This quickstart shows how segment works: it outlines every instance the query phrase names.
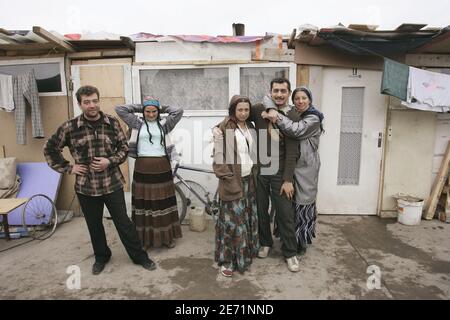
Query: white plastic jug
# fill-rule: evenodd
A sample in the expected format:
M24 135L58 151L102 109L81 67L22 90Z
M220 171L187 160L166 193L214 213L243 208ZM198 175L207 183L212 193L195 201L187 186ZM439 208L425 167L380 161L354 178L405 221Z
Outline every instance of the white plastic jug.
M191 231L202 232L206 229L206 218L204 210L204 208L191 207L189 210L190 228Z

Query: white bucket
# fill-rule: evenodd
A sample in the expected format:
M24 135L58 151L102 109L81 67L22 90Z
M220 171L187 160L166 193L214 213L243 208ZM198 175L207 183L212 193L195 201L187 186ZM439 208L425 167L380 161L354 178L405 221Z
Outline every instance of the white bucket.
M417 198L407 199L397 198L398 210L398 222L405 225L419 225L422 217L423 200Z
M191 231L202 232L206 229L206 219L205 215L204 208L200 208L192 207L189 209L190 229Z

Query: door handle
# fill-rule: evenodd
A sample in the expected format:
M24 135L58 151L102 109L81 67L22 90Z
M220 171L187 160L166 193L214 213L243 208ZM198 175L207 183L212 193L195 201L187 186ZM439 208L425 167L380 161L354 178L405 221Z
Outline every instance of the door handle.
M378 137L378 148L381 148L382 140L382 132L379 132Z

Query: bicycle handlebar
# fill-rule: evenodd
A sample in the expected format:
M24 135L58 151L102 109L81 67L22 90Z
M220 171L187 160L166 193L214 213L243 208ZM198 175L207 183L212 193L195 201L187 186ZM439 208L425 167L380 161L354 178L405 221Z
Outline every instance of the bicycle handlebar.
M177 168L182 169L193 171L201 172L206 173L214 174L214 171L200 168L188 166L181 165L177 165Z
M200 172L205 173L214 174L214 171L200 168L196 167L188 166L184 165L180 165L180 160L177 160L174 167L175 168L174 171L175 173L177 170L178 169L183 169L187 170ZM182 153L178 153L178 156L181 157Z

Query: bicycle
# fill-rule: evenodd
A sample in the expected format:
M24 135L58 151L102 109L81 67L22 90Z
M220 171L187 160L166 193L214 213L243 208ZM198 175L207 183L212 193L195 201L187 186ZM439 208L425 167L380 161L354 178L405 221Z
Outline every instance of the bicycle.
M205 188L195 181L183 179L178 173L178 169L181 169L210 174L214 174L213 170L208 170L184 165L180 165L179 161L176 161L173 171L173 177L179 179L175 184L175 192L180 223L181 224L189 224L189 222L183 223L186 216L188 206L189 207L202 207L204 204L205 211L208 215L217 216L219 209L218 194L218 190L217 188L212 200L209 198L210 192L206 191ZM269 199L269 209L270 221L274 223L275 208L272 204L272 199Z
M213 170L209 170L188 166L182 165L177 161L173 170L173 177L179 179L175 184L175 192L177 203L179 218L181 224L190 224L188 223L183 223L185 219L188 207L204 207L207 214L214 216L218 214L219 209L218 194L217 188L212 199L210 197L210 192L206 191L205 188L195 181L190 180L186 180L180 176L177 169L181 169L203 173L214 174Z

